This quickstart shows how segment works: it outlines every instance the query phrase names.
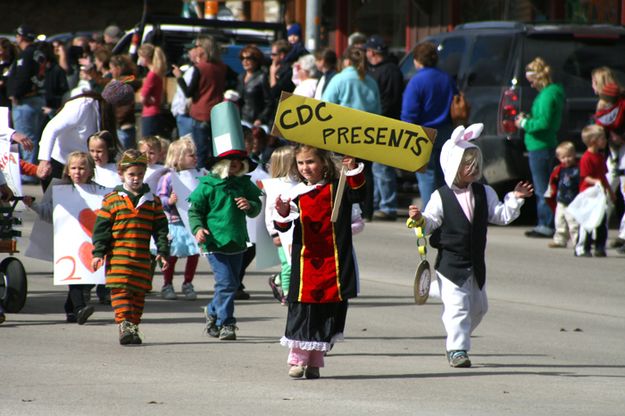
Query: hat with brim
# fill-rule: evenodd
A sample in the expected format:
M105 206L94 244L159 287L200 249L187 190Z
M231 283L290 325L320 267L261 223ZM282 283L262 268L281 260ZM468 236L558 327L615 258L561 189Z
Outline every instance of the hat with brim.
M37 34L33 29L33 28L27 25L20 25L16 30L16 34L21 36L28 40L33 41L37 38Z

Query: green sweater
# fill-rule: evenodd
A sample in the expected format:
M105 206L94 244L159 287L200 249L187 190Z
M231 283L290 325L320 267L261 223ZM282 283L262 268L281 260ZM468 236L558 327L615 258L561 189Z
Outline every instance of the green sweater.
M198 187L192 192L188 199L191 204L189 211L189 223L194 236L200 228L206 228L210 233L202 245L203 249L208 252L235 253L244 251L249 238L247 233L246 216L253 217L257 216L261 210L261 202L260 197L262 193L258 187L252 183L249 176L245 175L239 177L235 176L222 179L211 173L200 179ZM235 197L245 197L250 205L250 209L246 212L238 208L235 201Z
M551 83L539 92L532 105L530 115L522 126L525 131L524 141L528 151L533 151L545 149L555 148L557 144L557 133L560 127L565 98L564 90L559 84Z

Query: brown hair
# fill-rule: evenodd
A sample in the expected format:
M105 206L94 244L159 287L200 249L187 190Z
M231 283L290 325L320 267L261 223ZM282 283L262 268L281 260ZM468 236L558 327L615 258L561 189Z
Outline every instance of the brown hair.
M286 54L290 51L291 47L287 40L281 39L279 39L272 44L272 46L276 48L277 53L282 53Z
M324 62L328 69L332 69L337 70L337 65L338 59L336 53L332 49L328 48L322 48L324 49L317 50L314 54L316 60L320 60Z
M438 61L438 57L437 48L435 44L431 42L424 42L416 45L413 49L413 59L425 67L435 67Z
M244 55L250 56L254 64L255 68L259 68L263 61L263 54L259 48L252 44L250 44L241 49L239 56L240 60Z
M355 46L351 46L346 49L343 56L343 59L348 60L351 66L355 68L358 73L360 79L364 80L366 73L366 59L365 52L362 48Z
M101 140L105 142L107 149L109 162L114 162L118 154L121 149L121 146L117 138L112 135L108 130L102 130L93 134L89 137L87 141L87 146L92 140Z

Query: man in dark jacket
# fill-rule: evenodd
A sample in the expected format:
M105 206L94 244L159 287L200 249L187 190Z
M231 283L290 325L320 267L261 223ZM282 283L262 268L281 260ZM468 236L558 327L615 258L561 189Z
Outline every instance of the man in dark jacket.
M387 46L382 38L377 35L372 35L365 44L366 56L369 64L368 71L369 75L376 80L380 93L382 111L381 115L395 119L400 119L402 102L403 82L403 76L397 64L389 59ZM395 221L397 214L397 181L395 169L391 167L377 163L372 164L374 191L373 203L375 210L373 214L373 219Z
M27 162L36 163L40 133L43 117L42 108L46 105L43 91L45 76L45 60L42 54L38 52L36 47L33 43L36 38L36 32L26 25L22 25L16 29L16 42L20 52L10 69L7 79L7 93L12 103L12 119L15 130L24 133L36 146L31 152L20 145L21 158Z

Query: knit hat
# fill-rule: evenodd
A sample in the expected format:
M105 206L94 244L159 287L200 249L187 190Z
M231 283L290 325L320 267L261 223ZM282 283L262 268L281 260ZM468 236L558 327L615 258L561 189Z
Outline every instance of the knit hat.
M102 97L109 103L114 106L120 105L129 104L134 102L134 91L131 86L122 82L116 80L112 80L107 84L102 92Z
M300 24L298 23L294 23L290 25L287 31L287 36L296 35L300 38L302 37L302 33Z
M219 159L228 158L243 158L247 157L244 142L239 111L237 105L229 101L225 101L214 106L211 110L211 124L213 151L213 155Z
M484 127L483 123L476 123L465 129L464 126L458 126L453 132L450 138L444 143L441 151L440 162L444 175L445 182L450 188L455 179L465 150L474 147L478 147L469 141L477 139L480 135Z
M620 94L619 88L617 84L613 83L608 83L602 88L601 93L600 95L608 97L612 97L617 98Z

